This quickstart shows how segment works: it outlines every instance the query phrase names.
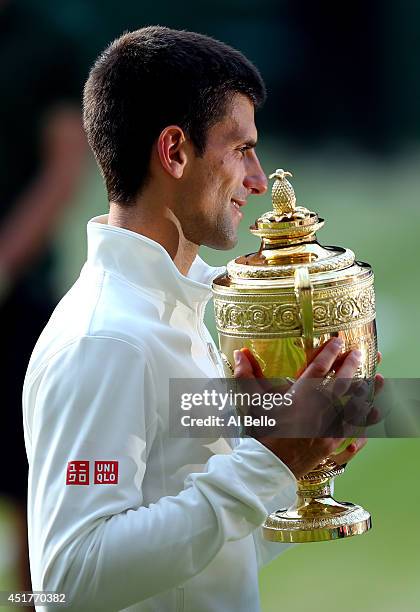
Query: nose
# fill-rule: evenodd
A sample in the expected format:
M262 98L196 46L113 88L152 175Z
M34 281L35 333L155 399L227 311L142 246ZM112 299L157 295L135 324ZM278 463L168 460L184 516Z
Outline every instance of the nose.
M246 188L250 194L260 195L264 194L267 190L268 185L267 178L261 167L259 160L254 150L252 150L252 154L249 159L249 166L247 170L246 176L243 183Z

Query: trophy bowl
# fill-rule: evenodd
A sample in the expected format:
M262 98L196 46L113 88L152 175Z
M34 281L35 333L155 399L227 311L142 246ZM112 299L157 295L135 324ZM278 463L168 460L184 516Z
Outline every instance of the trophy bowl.
M377 340L375 314L374 275L368 264L356 260L352 250L336 246L320 246L315 233L325 224L318 214L302 206L297 206L294 190L287 178L291 173L279 169L269 177L275 179L272 190L272 211L263 214L249 230L262 239L259 252L240 256L228 263L226 273L215 279L213 285L215 316L221 354L228 378L233 375L233 352L246 346L253 353L266 378L295 378L298 371L306 366L314 350L333 337L340 337L343 342L343 352L358 348L362 355L356 378L373 379L377 363ZM298 480L296 501L291 508L278 510L267 518L263 530L267 540L282 542L305 542L331 540L364 533L371 527L371 515L360 506L346 502L337 502L331 495L330 480L345 470L328 457L317 468ZM349 439L337 452L350 443Z

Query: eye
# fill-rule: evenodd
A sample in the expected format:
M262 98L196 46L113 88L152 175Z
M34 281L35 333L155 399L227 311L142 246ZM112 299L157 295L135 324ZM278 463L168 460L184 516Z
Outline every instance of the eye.
M245 155L248 150L250 150L250 147L246 145L238 149L242 155L243 156Z

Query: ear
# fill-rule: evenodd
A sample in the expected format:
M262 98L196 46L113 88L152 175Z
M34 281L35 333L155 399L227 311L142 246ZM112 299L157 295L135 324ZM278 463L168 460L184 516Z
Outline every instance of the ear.
M187 156L184 145L186 138L182 129L179 126L173 125L165 128L161 133L157 142L157 149L160 162L164 170L177 179L182 177L187 161Z

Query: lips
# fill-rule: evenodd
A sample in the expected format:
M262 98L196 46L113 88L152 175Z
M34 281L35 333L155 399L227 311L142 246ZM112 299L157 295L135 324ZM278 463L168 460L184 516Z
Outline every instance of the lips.
M232 202L239 211L240 208L241 207L246 205L246 201L235 198L231 200Z
M241 211L241 207L245 205L245 203L244 201L236 200L237 199L233 200L232 198L231 202L236 214L240 220L243 216L243 212Z

